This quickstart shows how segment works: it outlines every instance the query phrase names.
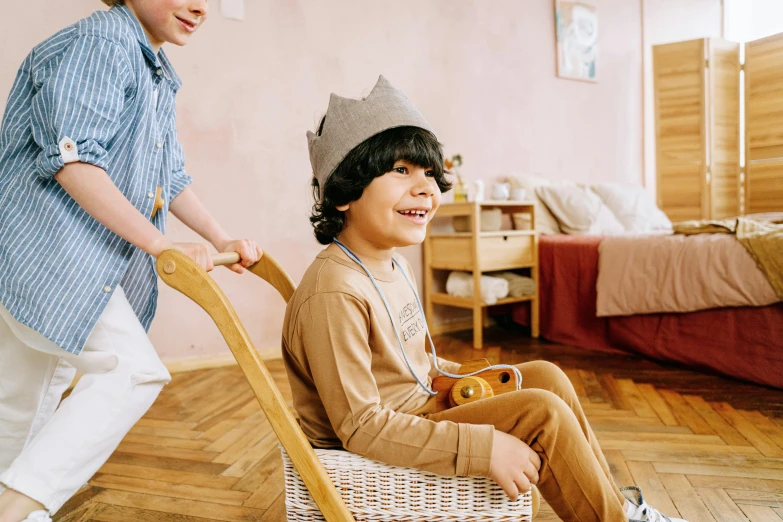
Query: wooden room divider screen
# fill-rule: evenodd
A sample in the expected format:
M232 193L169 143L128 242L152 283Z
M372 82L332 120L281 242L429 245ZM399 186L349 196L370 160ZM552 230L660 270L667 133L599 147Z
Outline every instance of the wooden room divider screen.
M700 39L653 46L653 60L658 204L673 221L692 219L717 219L751 213L783 211L783 33L745 44L745 65L740 65L740 44L716 38ZM740 164L740 82L743 68L745 72L745 172Z
M744 186L745 196L745 213L754 213L783 211L783 33L747 43L745 50L745 166Z
M715 38L710 38L653 46L653 63L656 127L657 200L659 207L674 221L693 219L711 219L740 214L740 141L739 44Z

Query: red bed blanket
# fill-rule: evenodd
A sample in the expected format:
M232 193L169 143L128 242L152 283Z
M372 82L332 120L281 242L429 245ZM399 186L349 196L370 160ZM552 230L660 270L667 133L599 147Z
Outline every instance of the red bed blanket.
M547 340L593 350L635 352L658 360L679 362L692 367L708 368L726 375L783 389L783 303L761 307L724 308L685 313L672 313L603 318L596 317L596 285L598 270L598 247L603 237L558 235L541 237L539 246L540 316L540 333ZM512 314L515 322L528 324L528 306L524 304L514 307Z

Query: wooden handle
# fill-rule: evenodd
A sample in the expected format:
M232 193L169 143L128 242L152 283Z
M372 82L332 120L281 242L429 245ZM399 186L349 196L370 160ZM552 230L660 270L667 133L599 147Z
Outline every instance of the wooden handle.
M156 190L154 202L153 209L151 213L150 220L154 219L158 211L162 209L165 205L165 202L162 197L162 189L159 185Z
M176 250L166 250L157 259L157 269L162 281L190 298L205 310L215 322L245 375L272 428L285 449L327 522L355 522L354 517L348 509L298 423L289 409L272 376L264 363L227 297L211 277L186 255ZM296 285L271 257L266 256L247 269L271 283L287 301L293 293ZM234 262L240 258L237 253L224 253L212 257Z
M214 266L220 266L233 264L239 262L241 258L239 254L235 252L227 252L215 254L211 255Z

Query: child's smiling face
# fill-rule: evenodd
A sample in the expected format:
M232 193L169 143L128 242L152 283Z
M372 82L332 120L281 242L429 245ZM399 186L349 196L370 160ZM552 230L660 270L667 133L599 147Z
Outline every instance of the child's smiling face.
M156 53L163 43L170 43L181 46L187 44L191 36L206 20L208 13L208 0L126 0L126 4L138 19L145 30Z
M441 199L441 192L430 169L415 165L403 160L397 160L392 170L374 179L364 190L360 198L346 205L338 206L338 210L345 212L346 222L341 236L346 233L352 237L359 236L362 241L372 245L380 251L422 243L426 235L427 225L439 207Z

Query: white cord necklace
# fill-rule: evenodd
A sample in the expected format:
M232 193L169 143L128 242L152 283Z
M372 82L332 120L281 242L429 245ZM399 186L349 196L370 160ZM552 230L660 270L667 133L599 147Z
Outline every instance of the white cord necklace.
M522 381L522 376L520 370L514 366L503 364L493 365L471 373L465 374L452 374L439 368L438 363L435 346L430 334L424 311L417 292L410 279L405 271L397 260L392 257L393 264L401 270L401 272L408 283L416 299L424 324L427 337L428 338L435 367L438 372L446 377L458 379L464 377L473 376L485 371L500 369L507 369L513 371L516 379L516 390L521 389ZM352 260L362 267L380 296L385 306L396 335L399 347L402 353L405 362L409 370L417 382L429 395L433 396L439 393L428 388L416 374L413 369L408 359L393 316L389 305L383 293L372 274L358 257L354 253L338 240L335 238L334 243Z

